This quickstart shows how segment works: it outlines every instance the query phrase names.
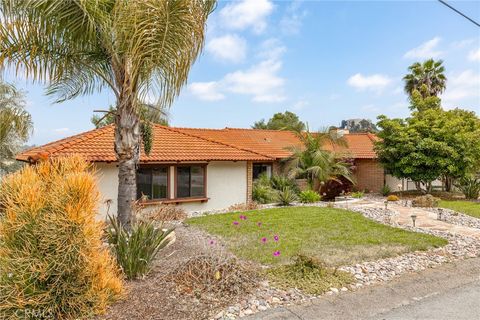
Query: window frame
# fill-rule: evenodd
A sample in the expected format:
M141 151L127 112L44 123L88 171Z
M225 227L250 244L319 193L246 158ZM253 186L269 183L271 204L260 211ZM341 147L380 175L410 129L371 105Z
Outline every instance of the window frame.
M156 169L162 168L166 168L167 181L166 190L166 197L164 198L149 198L143 201L148 202L157 202L166 201L170 199L171 191L171 181L170 166L168 165L151 164L147 165L143 164L137 168L136 173L137 174L138 174L138 170L147 169L151 170L151 172ZM138 197L138 180L136 177L136 181L137 195ZM153 176L152 178L151 189L152 194L153 196ZM137 200L141 200L143 198L139 197L141 198L137 198Z
M195 164L197 163L192 163L190 164L179 164L174 166L174 200L193 199L206 199L207 197L207 164L203 163ZM202 168L203 172L203 195L199 196L179 197L178 196L178 168L181 167L198 167ZM191 192L191 181L189 182L190 186L190 194Z
M252 164L252 180L255 180L259 178L257 177L256 179L253 175L254 175L254 167L255 165L270 166L270 175L269 179L273 174L273 166L274 168L273 162L253 162Z

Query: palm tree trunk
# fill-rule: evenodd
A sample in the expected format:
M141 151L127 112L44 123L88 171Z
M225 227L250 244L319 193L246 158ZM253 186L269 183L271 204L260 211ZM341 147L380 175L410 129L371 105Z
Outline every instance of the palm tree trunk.
M141 138L139 118L134 109L132 97L128 96L119 100L115 122L115 150L119 164L119 176L117 214L119 221L127 228L131 227L133 206L136 199L136 170L140 152L140 136Z

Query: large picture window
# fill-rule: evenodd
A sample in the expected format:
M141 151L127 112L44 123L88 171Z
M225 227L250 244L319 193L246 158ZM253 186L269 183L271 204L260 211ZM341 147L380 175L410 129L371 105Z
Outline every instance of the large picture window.
M137 170L137 197L139 200L142 196L146 196L148 200L168 199L168 167L156 167L154 168L141 168Z
M272 175L272 165L269 163L254 163L253 166L253 180L254 180L258 179L260 175L265 174L269 179Z
M177 172L176 190L176 198L201 197L205 197L205 166L179 166L176 168Z

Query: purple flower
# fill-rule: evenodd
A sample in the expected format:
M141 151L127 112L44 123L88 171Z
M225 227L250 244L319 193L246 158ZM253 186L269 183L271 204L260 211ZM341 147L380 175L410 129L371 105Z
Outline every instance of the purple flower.
M247 220L247 217L243 215L240 215L239 219L240 217L240 220Z
M209 243L210 245L214 245L215 243L215 241L214 240L210 240Z
M279 241L279 236L277 235L274 236L274 241L277 242Z
M239 225L239 222L237 221L233 221L233 225Z
M261 227L262 225L261 221L260 223L259 221L257 224L258 227Z
M267 238L265 237L264 237L261 239L262 243L266 243L267 242Z
M280 256L280 251L275 251L273 254L273 256L277 257Z

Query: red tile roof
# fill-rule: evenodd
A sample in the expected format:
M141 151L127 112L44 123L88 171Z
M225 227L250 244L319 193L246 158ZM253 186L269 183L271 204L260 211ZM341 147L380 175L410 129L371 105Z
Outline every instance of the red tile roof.
M288 148L292 146L300 146L300 141L293 132L285 131L227 128L223 129L206 129L166 127L159 125L154 125L154 141L151 152L148 156L141 152L140 162L210 161L270 161L287 157L291 154ZM30 149L18 155L16 160L27 161L35 161L43 157L55 157L76 154L83 155L87 160L95 162L111 162L116 161L114 149L114 126L110 125L102 128L89 131L44 145ZM348 144L347 152L354 158L364 158L371 159L376 157L373 147L373 142L378 138L372 134L363 133L361 134L348 134L344 136ZM328 149L332 149L332 146L324 146Z

